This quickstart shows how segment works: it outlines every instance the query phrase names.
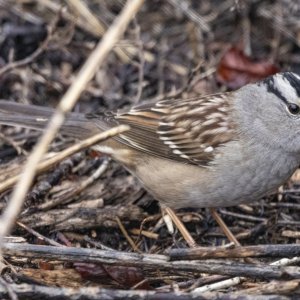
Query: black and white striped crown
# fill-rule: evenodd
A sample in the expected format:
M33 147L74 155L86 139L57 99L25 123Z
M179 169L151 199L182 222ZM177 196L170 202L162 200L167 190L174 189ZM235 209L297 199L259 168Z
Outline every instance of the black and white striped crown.
M267 78L263 81L262 82L266 87L268 91L274 94L286 103L292 102L296 99L300 99L300 76L295 73L289 72L285 72L283 73L279 73L274 75Z

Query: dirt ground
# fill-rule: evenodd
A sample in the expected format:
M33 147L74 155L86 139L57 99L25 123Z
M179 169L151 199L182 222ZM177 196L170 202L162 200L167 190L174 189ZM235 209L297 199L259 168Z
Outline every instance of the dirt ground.
M296 172L289 181L271 194L258 201L216 210L241 245L236 247L228 239L208 209L182 209L176 213L200 248L193 251L177 229L163 214L157 201L145 191L139 182L120 165L107 157L92 150L84 150L52 165L39 173L26 197L21 213L10 235L4 239L0 264L0 299L175 299L292 299L299 299L300 292L300 171ZM232 90L280 71L293 71L300 74L300 2L291 0L264 1L218 0L208 1L186 0L147 0L142 6L122 37L82 93L73 111L89 113L126 109L133 105L175 97L185 98ZM123 8L125 1L119 0L64 0L9 0L0 2L0 98L21 103L55 107L76 78L78 72L98 42ZM0 126L0 211L4 211L9 202L16 176L20 175L23 164L42 133L17 127ZM48 157L79 142L75 139L58 134L48 150Z

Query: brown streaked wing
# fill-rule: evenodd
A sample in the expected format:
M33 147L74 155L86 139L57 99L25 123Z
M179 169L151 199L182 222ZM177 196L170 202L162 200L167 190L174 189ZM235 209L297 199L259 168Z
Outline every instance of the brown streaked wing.
M166 158L173 159L177 159L177 155L173 154L171 149L160 139L157 131L162 114L159 112L155 112L151 110L154 105L148 106L143 105L143 109L135 108L126 113L120 114L115 117L118 122L122 124L126 124L130 126L130 130L116 138L119 139L118 140L136 149L140 150L149 154Z
M218 147L233 138L234 129L234 125L230 120L230 106L228 94L218 94L202 97L198 97L190 99L176 99L160 101L155 104L144 105L134 108L126 113L116 115L115 118L119 123L130 125L131 130L121 135L117 140L134 148L145 152L149 154L188 163L203 165L207 165L213 158Z

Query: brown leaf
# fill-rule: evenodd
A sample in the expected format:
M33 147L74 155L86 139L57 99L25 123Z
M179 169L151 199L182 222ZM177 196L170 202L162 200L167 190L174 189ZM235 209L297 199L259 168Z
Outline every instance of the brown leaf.
M265 60L256 61L252 58L248 56L241 50L236 47L232 47L225 53L220 62L218 67L217 74L217 80L221 83L232 89L236 89L250 82L254 82L276 73L280 70L273 64Z
M124 287L129 288L144 280L144 278L142 270L134 267L116 266L103 265L90 263L74 263L75 268L80 274L84 279L89 280L94 282L105 283L112 280L116 282L120 285ZM146 282L139 286L139 288L149 289L150 288L147 282Z

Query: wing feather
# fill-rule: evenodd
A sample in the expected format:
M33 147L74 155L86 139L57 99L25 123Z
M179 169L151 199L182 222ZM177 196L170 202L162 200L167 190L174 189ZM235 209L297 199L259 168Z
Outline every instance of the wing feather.
M118 141L131 147L145 152L149 154L192 164L205 165L209 164L217 152L219 147L223 144L233 139L235 130L235 125L232 121L230 99L230 94L218 94L202 97L197 97L185 100L179 99L175 99L160 101L154 104L146 104L136 107L125 113L121 113L114 116L114 120L122 124L126 124L130 126L131 130L117 137Z

